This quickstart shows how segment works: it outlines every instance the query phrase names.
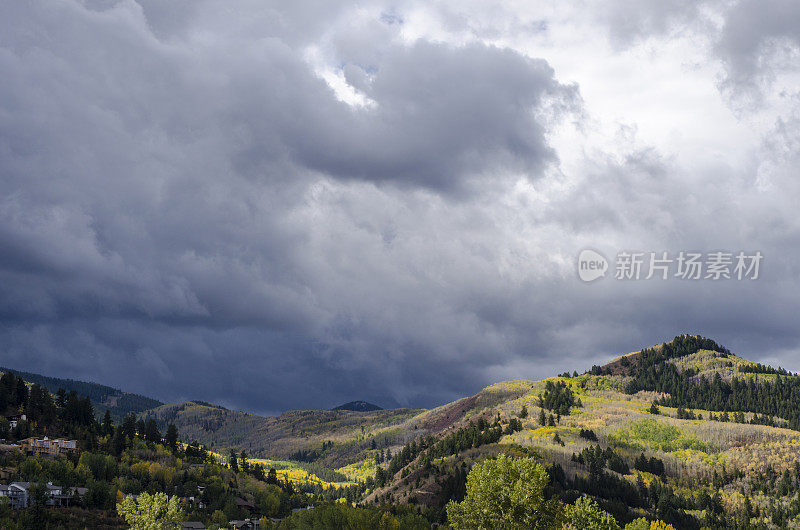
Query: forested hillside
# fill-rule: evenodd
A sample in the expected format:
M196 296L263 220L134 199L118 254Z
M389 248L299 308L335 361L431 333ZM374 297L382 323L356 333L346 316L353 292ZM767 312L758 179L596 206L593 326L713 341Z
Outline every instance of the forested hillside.
M44 387L7 371L0 378L0 467L5 480L4 499L0 504L0 527L4 530L111 528L175 528L177 523L187 520L205 524L209 528L229 528L229 521L262 520L265 528L277 521L288 517L296 510L342 498L356 500L365 494L365 485L350 481L332 482L287 464L249 458L245 451L214 454L198 443L182 441L175 426L171 424L162 431L153 419L146 420L129 413L118 425L107 412L97 421L90 398L60 388L53 395ZM386 515L385 511L372 508L359 511L360 516L369 520L385 520L419 528L426 527L424 518L410 514ZM24 497L16 496L13 508L8 501L9 483L15 492L24 492ZM69 448L56 451L47 449L54 440Z
M67 392L74 391L80 395L90 399L95 410L102 415L108 409L113 419L118 422L128 413L139 413L163 405L160 401L144 396L127 392L111 387L94 383L46 376L0 367L0 372L13 372L23 378L26 382L39 384L54 395L60 388Z
M367 502L412 504L440 514L443 521L445 503L465 497L467 471L475 464L502 453L521 458L534 455L549 471L547 494L569 504L582 495L589 495L621 525L638 518L659 519L680 528L773 528L800 527L800 434L796 420L798 378L784 369L772 368L742 359L708 338L681 335L670 342L617 358L605 366L595 366L585 374L569 373L543 381L512 381L491 386L477 396L505 392L506 396L487 406L474 406L438 436L423 436L393 451L390 460L377 453L376 490L367 497Z
M472 529L483 516L490 528L509 520L508 528L527 527L534 518L540 528L652 528L800 528L800 378L786 370L752 362L703 337L682 335L667 343L625 355L580 374L573 372L539 381L519 380L494 384L472 396L430 410L324 411L292 411L270 418L233 411L204 402L164 405L127 418L117 427L110 416L100 424L95 419L92 402L74 393L49 394L41 387L4 376L6 413L27 410L31 422L6 431L11 440L43 432L76 436L84 454L103 454L114 460L112 475L92 478L124 494L145 491L176 491L188 496L187 482L221 478L234 490L213 490L213 507L192 512L208 524L244 514L230 503L232 491L282 520L262 523L283 528L320 528L332 521L355 528L374 528L386 516L405 528L424 528L432 522ZM129 463L134 454L175 470L165 474L135 475ZM183 465L198 456L212 475L202 477ZM8 456L6 460L24 479L25 460ZM289 515L290 506L315 504L318 508ZM107 499L83 507L111 507ZM176 435L192 445L174 444ZM340 497L350 504L327 504ZM50 468L41 461L43 479Z
M239 450L246 450L249 454L278 459L308 462L319 462L330 468L338 468L356 462L373 441L383 447L404 443L414 435L405 427L406 421L422 412L417 409L399 409L358 412L344 410L326 411L288 411L276 417L266 417L234 411L202 402L187 402L175 405L165 405L146 412L143 416L155 419L161 427L173 422L185 438L198 441L213 450L232 448ZM367 431L373 434L368 441Z

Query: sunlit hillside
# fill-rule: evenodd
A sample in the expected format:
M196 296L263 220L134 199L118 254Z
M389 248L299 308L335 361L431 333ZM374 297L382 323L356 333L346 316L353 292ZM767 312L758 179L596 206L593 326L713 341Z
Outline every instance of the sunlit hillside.
M197 402L163 406L145 413L163 425L174 422L184 439L197 440L216 450L222 464L231 450L246 452L252 463L276 470L278 477L307 488L358 488L362 502L369 504L405 504L427 513L430 518L443 517L445 503L462 496L466 474L472 465L502 453L535 457L549 466L553 490L568 499L587 492L620 521L657 516L680 527L720 526L729 516L764 521L768 527L794 526L800 505L794 501L800 479L800 419L791 397L800 394L800 379L792 373L748 361L707 339L682 335L669 343L617 357L604 366L595 366L583 374L567 373L542 380L518 380L495 383L476 394L430 410L330 411L292 411L270 419ZM666 506L660 499L668 491Z

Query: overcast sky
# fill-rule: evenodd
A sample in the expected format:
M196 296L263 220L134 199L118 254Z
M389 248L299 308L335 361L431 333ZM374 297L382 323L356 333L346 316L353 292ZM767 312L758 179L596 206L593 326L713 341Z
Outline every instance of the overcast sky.
M746 357L800 371L800 3L793 0L516 2L444 1L331 2L325 1L0 0L0 364L43 374L101 382L168 401L201 399L263 414L301 408L326 408L360 398L386 406L434 406L470 394L497 380L542 377L578 370L685 332L706 335ZM576 275L576 256L584 247L601 251L612 263L619 251L762 252L757 280L616 280L613 273L587 284Z

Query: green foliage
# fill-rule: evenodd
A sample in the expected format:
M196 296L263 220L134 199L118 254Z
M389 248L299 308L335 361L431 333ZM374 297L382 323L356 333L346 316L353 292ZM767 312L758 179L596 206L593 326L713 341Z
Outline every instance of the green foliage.
M709 339L690 336L679 336L671 343L664 344L660 349L653 348L642 350L632 379L626 384L625 391L630 394L645 390L669 394L659 402L664 406L695 408L718 411L741 411L780 417L787 420L791 429L800 430L800 409L796 405L800 400L800 377L796 377L781 369L772 369L758 364L739 366L741 373L776 374L773 381L758 382L753 379L734 378L730 381L723 380L717 372L710 381L704 375L694 380L689 369L681 373L675 365L664 361L696 353L701 350L712 350L730 357L730 352ZM755 423L771 424L771 421L758 418Z
M604 467L623 475L629 473L629 469L624 460L609 447L604 450L598 445L584 449L578 454L573 454L572 461L585 465L588 469L591 475L598 475Z
M176 425L168 425L164 440L153 417L138 418L129 413L117 427L110 413L104 413L102 424L96 421L90 400L72 391L60 390L55 397L36 384L30 385L13 374L0 374L0 403L6 405L5 415L27 412L33 421L20 420L12 433L4 432L12 442L27 435L74 438L78 441L78 452L53 456L0 453L0 466L17 469L10 479L27 480L35 484L31 492L31 509L6 511L0 503L0 529L114 527L120 520L110 515L118 501L120 512L134 528L174 528L175 502L168 500L166 507L160 507L159 495L195 500L185 502L193 519L207 522L213 513L224 515L226 521L232 518L240 519L249 515L234 502L238 497L254 503L262 516L287 517L294 508L307 507L310 503L340 498L355 502L362 499L366 486L362 484L324 488L322 483L293 483L283 478L279 481L274 471L267 477L263 464L245 459L245 453L234 454L239 471L228 469L196 441L186 445L179 442ZM70 508L56 511L46 506L47 481L66 488L87 488L70 501ZM8 421L0 416L0 429L8 427ZM131 495L145 494L137 504ZM321 465L314 463L305 466L323 469ZM327 470L330 476L342 477L334 471Z
M410 513L393 513L389 511L369 508L358 508L338 503L330 505L323 505L313 509L300 511L281 521L276 527L281 530L288 529L345 528L351 530L386 530L393 529L426 530L430 529L430 523L421 516Z
M131 496L126 497L122 502L117 504L117 511L130 526L132 530L161 530L174 529L176 524L182 520L184 516L179 504L177 495L168 498L166 494L159 492L152 495L144 492L136 500Z
M754 363L752 364L746 364L738 366L738 371L744 373L773 374L787 376L795 375L782 367L775 368L758 363Z
M254 502L262 515L269 517L274 517L278 515L281 507L281 497L282 493L281 489L276 486L268 486L266 489L257 491L254 495Z
M625 526L624 530L650 530L651 526L651 522L644 518L639 518L629 523Z
M384 469L380 467L376 468L375 483L382 488L390 478L424 452L422 459L424 465L429 464L431 460L452 455L476 447L497 442L501 438L503 431L498 419L490 426L484 418L479 418L477 422L472 422L468 425L438 440L430 436L415 440L407 444L391 458L388 467ZM521 421L513 417L507 426L506 433L510 433L522 429Z
M176 426L171 422L168 427L167 432L165 438L165 442L167 445L173 452L177 450L178 432Z
M160 443L162 439L161 434L155 421L151 418L147 420L145 426L144 437L147 441L155 443Z
M566 522L563 529L578 530L620 530L619 526L613 517L608 513L602 510L596 502L586 496L582 496L575 501L574 505L568 505L565 510Z
M579 434L580 437L587 440L592 441L598 441L597 435L596 434L593 430L589 429L585 429L581 428Z
M663 461L654 457L647 458L642 452L639 457L635 460L634 467L638 470L654 474L660 476L664 474L665 468Z
M31 484L29 491L30 500L34 506L44 506L46 502L47 498L47 488L45 484L41 483L37 483L35 484Z
M683 434L676 426L658 421L652 418L646 418L632 423L627 429L621 429L607 436L608 441L614 445L634 449L642 449L646 448L659 449L667 452L682 449L694 449L704 451L710 450L709 444Z
M502 454L496 459L474 465L467 478L466 495L461 503L450 502L446 507L448 518L452 527L456 529L479 529L552 528L556 522L558 514L558 504L553 500L545 500L544 490L550 479L545 469L532 458L521 458L515 459Z
M114 496L112 492L112 488L107 482L90 479L86 483L87 491L83 498L83 502L88 508L109 509L113 508L114 502Z
M79 459L78 465L87 467L95 480L100 480L111 481L117 474L117 463L115 459L108 455L96 454L88 452L84 452Z
M567 386L565 382L561 381L554 383L548 380L545 387L545 392L543 397L540 396L540 406L562 416L568 415L570 408L575 405L575 396L571 389Z
M219 510L215 510L212 515L211 520L212 523L221 526L227 526L228 519L223 511Z

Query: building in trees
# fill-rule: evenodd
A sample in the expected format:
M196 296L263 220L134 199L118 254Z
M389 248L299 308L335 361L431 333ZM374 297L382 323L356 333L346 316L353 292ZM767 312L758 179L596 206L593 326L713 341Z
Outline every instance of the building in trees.
M44 454L55 455L73 453L77 451L77 440L55 439L49 439L47 436L41 439L31 437L19 441L19 443L24 452L32 452L38 454Z

